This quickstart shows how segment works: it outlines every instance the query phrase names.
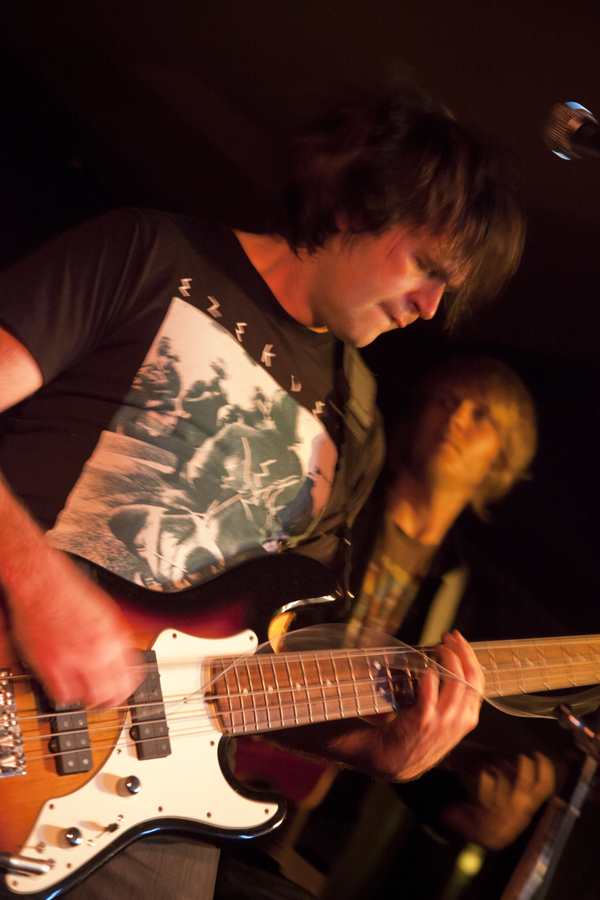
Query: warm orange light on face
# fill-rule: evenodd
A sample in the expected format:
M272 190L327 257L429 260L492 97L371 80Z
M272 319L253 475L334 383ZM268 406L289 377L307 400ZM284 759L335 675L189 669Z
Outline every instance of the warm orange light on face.
M411 456L413 467L429 480L467 490L476 489L488 475L501 449L501 435L492 405L469 385L453 384L437 389L423 411L416 433Z

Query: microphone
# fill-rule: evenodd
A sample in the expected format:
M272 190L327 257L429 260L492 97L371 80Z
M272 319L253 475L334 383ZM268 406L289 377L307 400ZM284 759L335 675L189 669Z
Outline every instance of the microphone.
M544 138L547 145L555 154L565 159L579 159L583 157L600 157L600 126L589 110L575 102L556 103L551 111L544 130Z

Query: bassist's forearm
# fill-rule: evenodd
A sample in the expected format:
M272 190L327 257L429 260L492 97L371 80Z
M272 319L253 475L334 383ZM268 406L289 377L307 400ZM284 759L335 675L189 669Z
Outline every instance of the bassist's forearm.
M6 602L10 606L13 602L38 604L41 596L35 593L38 589L42 591L49 574L56 553L46 542L43 532L26 508L14 496L4 479L0 475L0 583L4 590ZM20 590L25 583L32 588L25 591Z

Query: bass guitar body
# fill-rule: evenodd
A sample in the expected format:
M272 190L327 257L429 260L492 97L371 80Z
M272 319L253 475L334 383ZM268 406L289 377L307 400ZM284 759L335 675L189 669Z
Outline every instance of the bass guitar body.
M255 653L273 609L279 624L327 609L326 619L334 619L341 602L327 572L316 562L297 557L279 558L248 564L202 587L174 596L100 580L112 589L139 638L141 683L121 709L88 711L82 706L53 708L29 676L21 670L7 643L0 649L0 868L6 871L0 897L49 900L60 895L133 840L153 832L182 833L213 838L256 837L275 828L285 816L285 801L249 790L234 779L229 762L229 735L249 736L292 727L392 713L413 701L421 673L432 664L432 648L412 649L383 634L358 645L335 645L328 628L325 645L315 639L310 650L295 630L277 645L277 652ZM486 698L511 697L519 712L523 694L600 684L600 635L471 643L484 674Z
M184 611L176 614L167 611L174 605L172 595L138 596L120 603L137 636L138 649L142 651L147 677L127 704L118 710L53 709L15 659L5 638L0 643L0 804L0 865L6 870L0 892L2 898L22 896L37 900L55 897L74 886L107 859L135 839L158 831L214 838L255 837L277 827L285 816L284 800L249 790L234 779L228 759L229 741L224 737L210 693L211 667L204 664L207 658L243 658L254 653L260 641L255 631L243 626L249 621L267 623L269 602L256 600L256 588L272 595L279 584L279 611L309 609L310 605L296 595L310 593L311 561L284 563L276 561L269 570L246 564L239 572L219 577L219 592L230 595L229 602L201 602L203 588L186 592ZM335 607L335 596L322 597L330 576L314 565L314 598Z

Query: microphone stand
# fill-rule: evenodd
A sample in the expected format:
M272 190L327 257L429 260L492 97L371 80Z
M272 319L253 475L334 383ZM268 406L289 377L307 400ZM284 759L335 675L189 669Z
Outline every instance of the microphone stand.
M571 732L575 742L585 755L578 779L569 801L565 801L555 795L550 798L523 855L502 895L501 900L543 900L546 896L560 857L591 788L600 760L600 737L575 716L569 707L562 705L554 711L560 725ZM600 713L596 724L600 724Z

